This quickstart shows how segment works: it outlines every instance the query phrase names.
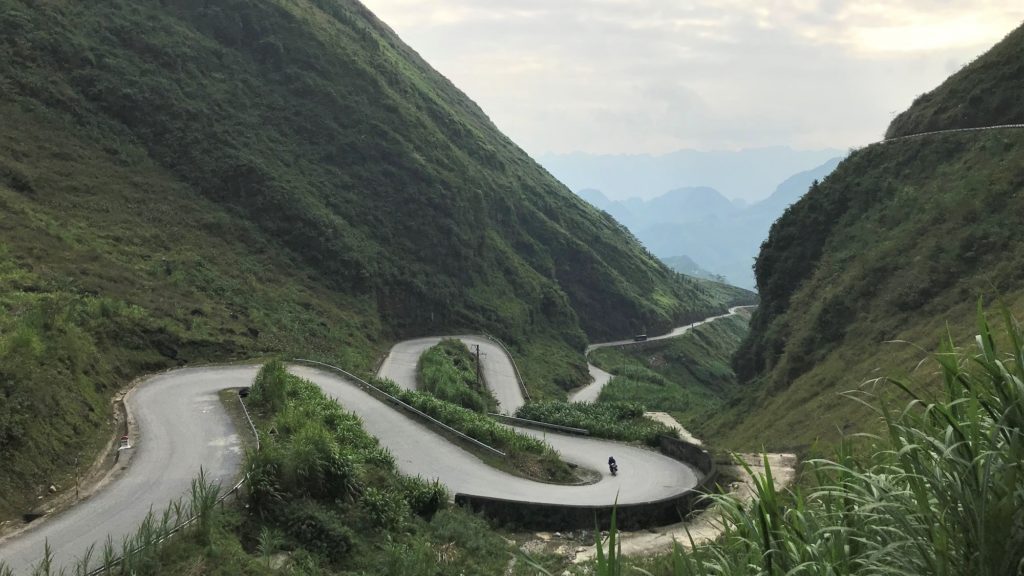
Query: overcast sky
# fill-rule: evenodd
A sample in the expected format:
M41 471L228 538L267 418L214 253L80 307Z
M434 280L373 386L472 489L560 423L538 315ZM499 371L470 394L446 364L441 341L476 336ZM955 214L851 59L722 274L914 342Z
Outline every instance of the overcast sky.
M1012 0L362 0L372 10L437 69L475 100L501 129L534 156L550 152L661 153L679 149L721 150L777 145L799 148L847 148L879 139L893 114L991 46L1024 20L1024 1Z

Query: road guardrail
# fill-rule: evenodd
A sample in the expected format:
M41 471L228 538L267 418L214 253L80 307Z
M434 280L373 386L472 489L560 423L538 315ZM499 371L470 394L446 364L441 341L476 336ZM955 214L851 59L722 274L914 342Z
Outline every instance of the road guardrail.
M338 367L314 360L295 358L293 362L300 362L325 367L338 372L357 383L361 387L377 397L416 415L431 425L460 440L498 456L505 458L507 454L497 449L467 435L428 415L396 397L386 392L355 375Z
M527 402L531 401L530 396L520 372L512 354L502 341L496 337L486 332L484 334L488 339L497 344L502 348L512 364L519 386L524 398Z

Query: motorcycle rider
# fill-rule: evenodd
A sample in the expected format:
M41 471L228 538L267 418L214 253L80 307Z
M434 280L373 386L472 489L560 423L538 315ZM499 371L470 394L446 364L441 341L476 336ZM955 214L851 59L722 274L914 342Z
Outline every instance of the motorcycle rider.
M618 470L617 464L613 456L609 456L608 461L609 470L613 476L617 474L617 468Z

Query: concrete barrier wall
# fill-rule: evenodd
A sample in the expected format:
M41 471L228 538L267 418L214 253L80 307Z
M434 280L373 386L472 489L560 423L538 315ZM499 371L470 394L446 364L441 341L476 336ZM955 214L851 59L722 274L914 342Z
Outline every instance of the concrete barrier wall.
M494 498L463 494L456 494L455 502L489 517L514 526L529 529L565 530L576 529L609 529L613 507L616 511L616 523L618 528L632 530L678 522L695 509L703 493L695 490L689 490L675 497L658 501L631 505L575 506L529 503L518 501L506 501Z
M613 507L616 511L616 521L619 528L632 530L679 522L707 504L703 496L714 489L717 472L712 455L698 446L682 440L665 436L660 438L659 450L667 456L696 467L702 477L698 486L672 497L660 500L635 504L575 506L552 504L538 504L465 494L455 494L454 502L503 522L527 529L593 529L595 525L601 529L609 528Z
M665 455L682 462L695 466L706 477L711 476L715 474L715 468L714 459L711 454L699 446L683 440L662 435L659 439L659 449Z

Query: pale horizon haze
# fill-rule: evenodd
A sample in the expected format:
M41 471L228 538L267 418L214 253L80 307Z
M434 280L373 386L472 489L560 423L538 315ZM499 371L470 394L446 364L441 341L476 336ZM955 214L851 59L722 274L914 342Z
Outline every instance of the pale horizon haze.
M497 126L535 158L549 153L630 154L663 154L681 149L730 150L776 146L809 149L856 147L880 139L895 113L995 44L1024 20L1024 3L990 0L896 0L892 2L828 0L777 0L760 3L738 0L558 0L364 0L364 4L436 68L482 107Z

